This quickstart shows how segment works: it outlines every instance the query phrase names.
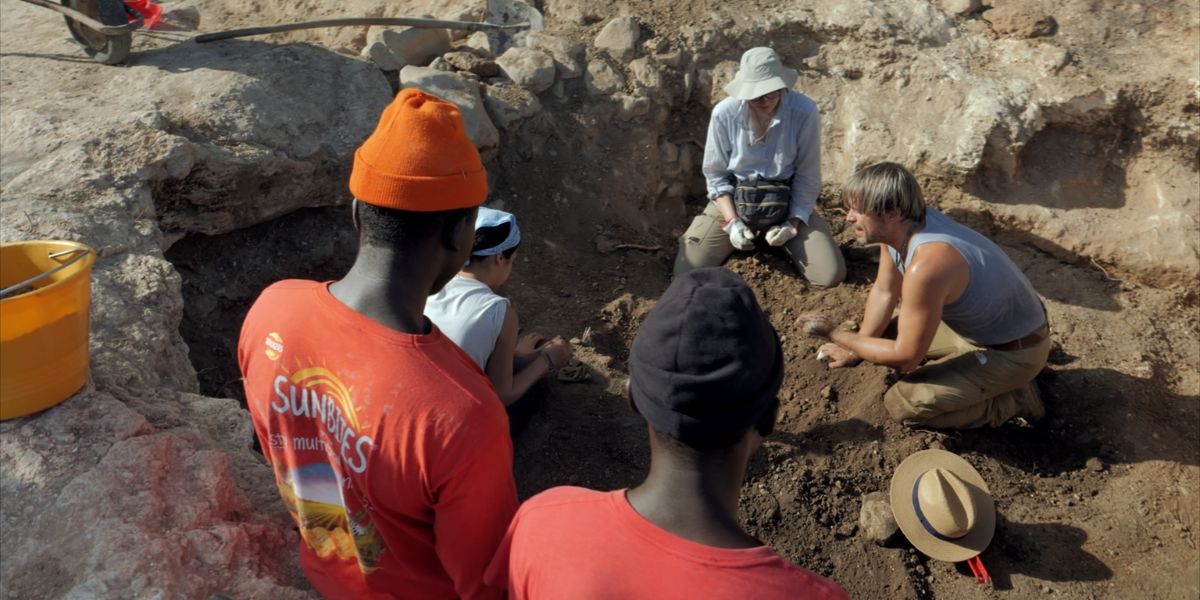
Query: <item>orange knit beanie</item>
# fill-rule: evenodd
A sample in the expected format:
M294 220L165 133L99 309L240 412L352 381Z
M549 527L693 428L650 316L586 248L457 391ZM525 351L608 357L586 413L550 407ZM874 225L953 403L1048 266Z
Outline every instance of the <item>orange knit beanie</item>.
M488 194L487 177L476 148L466 133L460 111L454 104L413 88L403 89L384 111L374 132L357 150L349 182L351 193L361 201L381 207L411 211L428 212L465 208L480 205Z

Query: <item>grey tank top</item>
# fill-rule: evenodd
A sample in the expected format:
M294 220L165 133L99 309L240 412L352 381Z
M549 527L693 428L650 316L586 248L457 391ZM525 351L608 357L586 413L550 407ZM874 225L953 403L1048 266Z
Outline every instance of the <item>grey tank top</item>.
M959 299L944 307L942 321L959 335L978 345L995 345L1022 338L1039 328L1045 321L1045 312L1041 301L1031 284L1017 266L998 245L977 232L949 218L936 209L927 208L926 226L909 240L906 258L901 260L898 252L889 246L885 246L902 274L917 248L923 244L937 242L949 244L963 256L969 267L969 283Z

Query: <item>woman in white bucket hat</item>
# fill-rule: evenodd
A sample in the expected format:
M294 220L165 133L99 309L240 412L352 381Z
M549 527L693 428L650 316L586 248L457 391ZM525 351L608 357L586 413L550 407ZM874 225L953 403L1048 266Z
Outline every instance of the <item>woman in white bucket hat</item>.
M734 250L750 250L761 234L770 245L784 247L809 283L821 287L836 287L845 277L845 262L825 220L814 209L821 189L819 111L814 101L793 89L798 77L796 70L784 67L774 50L760 46L745 51L735 78L724 89L730 95L715 106L710 119L703 164L710 202L682 236L674 270L676 274L698 267L720 266Z

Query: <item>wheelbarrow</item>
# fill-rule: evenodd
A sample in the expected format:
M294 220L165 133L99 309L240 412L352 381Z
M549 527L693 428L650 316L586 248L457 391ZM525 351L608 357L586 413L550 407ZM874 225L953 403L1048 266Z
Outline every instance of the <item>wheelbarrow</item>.
M46 0L22 0L31 4L49 9L64 15L70 35L78 42L89 57L102 64L115 65L125 60L130 52L133 31L145 25L143 15L120 0L61 0L61 4Z

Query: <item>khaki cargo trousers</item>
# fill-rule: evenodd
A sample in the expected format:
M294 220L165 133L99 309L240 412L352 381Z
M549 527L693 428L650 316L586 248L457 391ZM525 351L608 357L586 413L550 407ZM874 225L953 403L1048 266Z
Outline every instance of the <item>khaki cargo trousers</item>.
M935 428L965 429L1000 425L1017 416L1037 420L1045 413L1032 379L1046 366L1051 346L1049 334L1040 342L1026 348L1004 351L974 345L956 334L943 323L939 326L927 355L932 361L909 373L887 391L884 398L884 406L894 419L906 425Z
M811 215L807 224L802 223L797 236L783 245L801 273L810 284L820 287L834 287L842 282L846 274L845 262L838 246L833 239L827 222L814 211ZM703 212L695 218L689 227L679 239L679 248L674 267L674 275L696 268L720 266L735 251L726 232L722 230L724 219L715 203L710 201Z

